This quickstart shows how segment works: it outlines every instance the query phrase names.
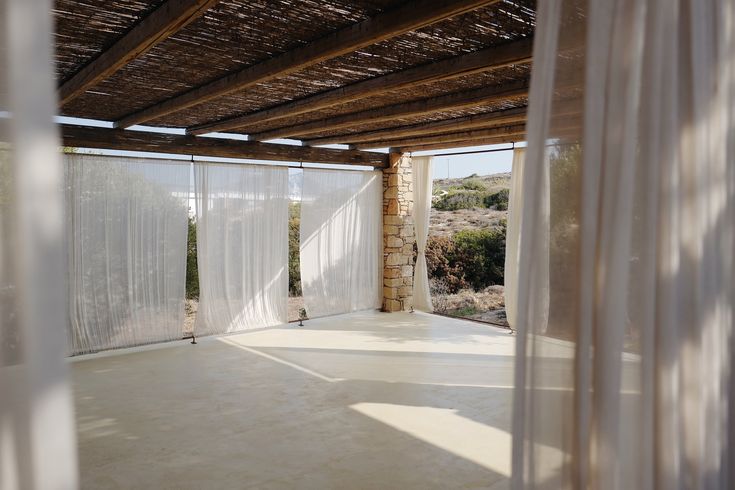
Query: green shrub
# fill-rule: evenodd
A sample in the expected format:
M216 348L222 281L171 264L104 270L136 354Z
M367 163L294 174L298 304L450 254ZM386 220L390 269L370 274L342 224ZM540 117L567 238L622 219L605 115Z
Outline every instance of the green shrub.
M300 235L300 203L290 203L289 208L289 262L288 266L289 280L289 294L292 296L302 296L300 273L300 255L299 251Z
M491 285L504 284L505 238L505 227L492 229L478 230L464 230L457 233L453 238L456 245L456 260L464 272L464 279L474 290L479 290Z
M485 196L483 202L486 207L490 208L494 207L496 210L508 210L509 194L509 189L503 189L495 193L489 194Z
M461 187L466 190L483 191L487 191L487 186L480 180L476 178L469 178L462 183Z
M190 217L188 220L188 237L187 246L186 269L186 299L198 299L199 295L199 282L197 256L197 234L196 223L194 219Z
M453 237L441 236L429 237L426 249L427 268L432 281L441 283L447 294L452 294L469 287L477 291L492 285L504 284L505 238L505 223L501 221L501 227L479 230L466 230L458 232Z
M433 281L441 284L442 288L446 289L445 294L451 294L469 286L464 280L463 272L456 260L456 245L454 241L451 237L443 236L429 236L425 252L427 264L428 275Z
M483 194L477 191L461 190L453 191L443 196L433 204L436 209L448 211L462 209L470 209L479 207L483 207Z

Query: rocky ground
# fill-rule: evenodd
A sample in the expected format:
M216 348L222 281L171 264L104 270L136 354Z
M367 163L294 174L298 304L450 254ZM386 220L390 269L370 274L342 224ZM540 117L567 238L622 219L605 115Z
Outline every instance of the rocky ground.
M448 236L462 230L471 229L478 229L499 226L501 220L507 219L507 211L498 211L493 209L481 208L474 208L472 209L463 209L452 211L444 211L432 209L430 216L430 235L435 236Z
M474 319L504 326L508 326L505 314L504 303L503 286L491 286L481 291L463 290L455 294L443 295L436 295L432 298L434 307L436 312L452 316Z

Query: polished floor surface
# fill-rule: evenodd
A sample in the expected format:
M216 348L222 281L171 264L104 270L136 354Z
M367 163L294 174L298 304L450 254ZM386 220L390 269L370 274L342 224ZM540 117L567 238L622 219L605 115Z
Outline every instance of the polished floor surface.
M308 321L303 328L292 325L200 340L197 346L184 341L164 345L88 356L72 361L83 489L487 489L506 489L510 466L510 432L514 338L504 329L426 314L365 312Z

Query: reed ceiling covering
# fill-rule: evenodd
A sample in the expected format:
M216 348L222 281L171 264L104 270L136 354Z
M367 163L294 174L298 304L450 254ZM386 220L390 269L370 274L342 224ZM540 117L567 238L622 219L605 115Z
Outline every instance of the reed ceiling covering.
M345 135L346 144L351 134L456 118L526 106L527 89L504 95L503 87L528 84L535 4L533 0L467 1L353 1L279 0L269 1L223 0L56 0L55 5L56 74L61 93L61 115L115 121L121 128L136 123L154 126L187 128L194 134L205 134L212 123L214 130L246 134L260 140L284 137L306 140ZM329 39L358 24L377 33L374 39L367 37L345 52L322 50L309 60L304 55L313 46L329 46ZM255 71L245 84L232 86L212 96L208 88L247 70ZM498 95L486 96L476 91L497 86ZM352 125L334 120L354 115ZM103 62L114 66L101 75ZM194 97L179 105L182 94ZM413 28L410 13L419 19ZM393 32L385 23L396 23ZM365 80L373 80L372 85L363 87ZM471 63L468 56L480 52ZM84 82L86 74L96 79Z

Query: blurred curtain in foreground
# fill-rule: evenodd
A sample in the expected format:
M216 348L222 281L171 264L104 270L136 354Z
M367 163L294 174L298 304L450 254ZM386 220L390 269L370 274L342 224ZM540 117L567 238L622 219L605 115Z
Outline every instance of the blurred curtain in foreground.
M523 180L524 197L517 291L517 349L514 433L513 488L642 489L735 489L733 397L733 241L735 217L735 6L734 0L550 0L539 2L528 125L528 145ZM544 227L543 199L538 199L547 178L550 192L548 229ZM548 309L542 300L545 290L549 295ZM543 269L548 260L548 279Z
M517 296L518 292L517 286L519 266L519 249L521 242L521 224L524 218L524 199L531 197L524 192L523 185L525 161L525 148L516 148L513 154L506 237L506 252L504 268L504 293L506 316L511 328L516 329ZM536 244L536 254L544 261L539 263L539 269L537 279L541 284L548 284L549 187L548 172L545 172L533 200L538 201L540 214L536 219L536 229L535 240L542 240ZM548 307L548 290L539 290L539 298L542 311L546 311Z
M0 0L0 110L6 114L0 120L0 486L3 490L26 489L72 489L77 487L76 450L71 398L64 358L66 351L66 312L63 245L63 228L62 169L56 132L52 119L56 106L51 47L52 20L51 16L52 2L45 0Z

